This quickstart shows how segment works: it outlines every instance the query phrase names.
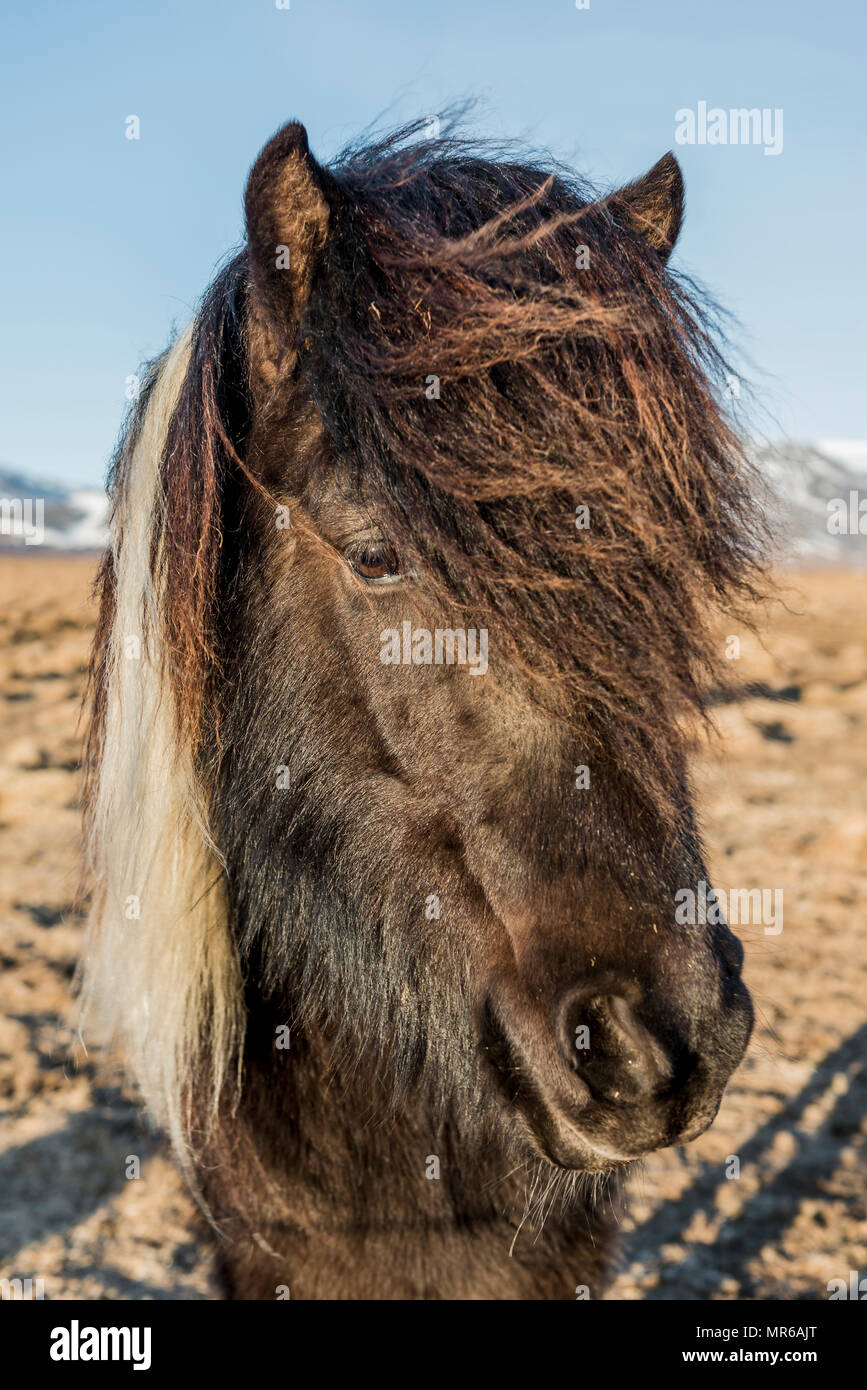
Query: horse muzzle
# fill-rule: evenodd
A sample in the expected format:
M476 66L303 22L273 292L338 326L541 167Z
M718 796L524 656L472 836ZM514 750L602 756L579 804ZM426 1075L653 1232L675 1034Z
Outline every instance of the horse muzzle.
M653 991L608 971L560 990L547 1006L540 1001L540 990L517 990L514 981L497 980L485 1001L481 1026L483 1054L494 1075L501 1097L518 1117L529 1143L551 1163L563 1168L597 1171L632 1161L656 1149L695 1138L713 1123L728 1079L746 1050L753 1024L753 1006L737 969L726 968L704 982L690 1011L656 999Z

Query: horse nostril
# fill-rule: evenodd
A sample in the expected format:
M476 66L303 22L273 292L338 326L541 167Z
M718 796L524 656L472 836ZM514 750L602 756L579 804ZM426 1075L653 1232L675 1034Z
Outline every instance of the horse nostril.
M571 991L561 999L557 1009L557 1030L561 1048L570 1066L582 1079L596 1098L620 1102L638 1101L665 1090L673 1076L672 1062L666 1050L641 1023L625 998L616 994L590 994L580 989Z

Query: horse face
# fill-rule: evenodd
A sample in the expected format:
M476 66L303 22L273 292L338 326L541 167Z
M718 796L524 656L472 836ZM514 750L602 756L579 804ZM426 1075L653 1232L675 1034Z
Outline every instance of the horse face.
M404 1052L425 1037L447 1036L437 1065L465 1078L465 1098L492 1104L513 1130L551 1162L570 1168L599 1169L700 1133L714 1118L726 1080L743 1055L752 1024L749 998L740 978L741 948L725 926L675 924L676 893L705 878L685 780L679 793L681 816L675 833L655 820L616 767L598 753L588 763L570 728L580 725L580 713L541 698L497 649L497 629L462 629L457 613L437 611L426 592L424 574L407 574L381 525L339 486L287 475L284 442L270 419L251 441L258 471L271 479L283 523L266 507L242 588L235 642L240 653L225 736L233 757L223 803L241 808L227 846L231 881L243 887L264 871L289 880L268 930L267 955L276 977L292 974L293 932L307 942L306 916L320 914L319 930L340 939L322 943L319 957L361 1033L379 1001L389 1001L379 1047ZM317 438L312 417L306 427L308 443Z
M412 1083L434 1056L439 1085L498 1117L515 1139L566 1169L602 1169L701 1132L716 1114L723 1087L745 1050L753 1016L740 976L741 948L726 927L675 923L676 894L706 878L684 770L669 740L660 774L669 779L674 818L657 813L621 759L599 741L587 752L584 711L570 688L539 688L491 619L443 607L417 558L407 561L383 517L353 488L299 370L298 329L328 232L327 180L311 161L300 128L288 128L263 155L251 175L247 205L252 272L248 316L254 410L247 460L280 509L262 503L233 586L232 670L222 722L227 754L217 775L221 842L235 889L246 949L258 943L273 990L290 978L314 993L341 1034L374 1035L378 1052ZM630 194L638 222L652 227L660 248L670 244L672 209L652 179L643 209L640 192ZM283 282L269 270L276 246L292 249Z

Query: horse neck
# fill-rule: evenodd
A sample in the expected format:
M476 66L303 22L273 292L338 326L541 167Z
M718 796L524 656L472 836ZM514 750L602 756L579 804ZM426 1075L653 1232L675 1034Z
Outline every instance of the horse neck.
M274 1046L278 1014L264 1007L250 1020L243 1092L238 1111L227 1116L200 1168L206 1199L228 1237L256 1243L254 1286L265 1291L249 1294L242 1283L234 1296L266 1297L283 1276L290 1282L303 1270L301 1297L574 1297L571 1282L600 1282L611 1210L573 1197L568 1210L553 1209L540 1237L538 1216L560 1194L545 1190L551 1182L488 1129L452 1113L434 1119L422 1100L399 1108L384 1105L381 1083L356 1063L335 1064L329 1048L315 1036L299 1031L284 1049Z

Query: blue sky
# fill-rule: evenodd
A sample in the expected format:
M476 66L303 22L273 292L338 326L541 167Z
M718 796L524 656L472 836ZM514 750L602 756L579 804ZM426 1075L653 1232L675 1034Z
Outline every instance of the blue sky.
M865 17L855 0L728 0L590 0L590 10L577 10L573 0L356 0L293 0L286 11L270 0L81 0L3 7L2 302L4 331L0 337L0 462L34 474L82 483L100 482L124 408L124 381L190 315L215 266L241 236L241 195L248 167L266 138L289 117L305 121L314 152L324 161L367 125L437 113L456 98L480 97L475 123L484 135L525 137L606 186L629 179L674 147L686 173L688 212L677 261L711 288L742 322L740 342L756 366L759 397L775 423L764 429L803 438L864 437L865 211ZM675 112L703 101L718 107L783 108L783 153L767 157L760 146L675 145ZM141 140L124 138L128 115L140 117Z

